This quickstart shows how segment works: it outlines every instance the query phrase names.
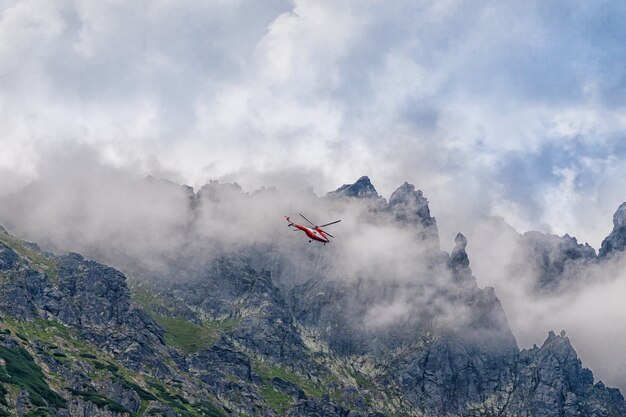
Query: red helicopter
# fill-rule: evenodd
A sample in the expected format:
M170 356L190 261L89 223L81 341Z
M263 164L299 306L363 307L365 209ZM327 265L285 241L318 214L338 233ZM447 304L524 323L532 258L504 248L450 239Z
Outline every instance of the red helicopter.
M298 224L293 223L288 216L284 216L288 222L288 227L292 226L296 228L292 231L302 230L308 237L310 242L314 240L321 242L325 244L331 242L327 237L334 238L331 234L323 230L321 228L340 222L341 220L334 221L320 226L315 225L303 215L299 213L299 215L314 227L308 227Z

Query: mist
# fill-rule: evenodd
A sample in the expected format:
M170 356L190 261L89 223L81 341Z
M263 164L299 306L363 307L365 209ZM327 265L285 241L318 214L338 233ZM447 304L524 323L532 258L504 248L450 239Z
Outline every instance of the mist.
M256 269L270 271L284 289L302 284L293 277L306 276L350 283L364 279L376 283L394 281L399 289L364 312L364 324L377 328L406 320L437 296L431 289L451 290L456 286L448 271L430 269L429 249L415 237L420 231L402 228L382 217L373 216L366 205L319 199L328 192L367 174L385 199L406 180L423 191L437 220L441 250L451 252L458 231L467 236L470 265L479 287L494 286L520 347L542 343L548 331L566 329L586 365L604 382L626 388L626 371L620 371L626 337L618 330L626 321L619 298L625 281L623 259L575 266L566 272L568 284L551 293L536 293L537 272L519 240L521 233L534 230L561 236L567 233L597 249L611 230L611 215L626 198L625 94L624 44L626 9L619 3L487 1L481 4L450 1L345 2L309 1L222 2L216 1L105 3L78 1L6 1L0 7L0 223L12 233L58 253L75 251L122 269L130 278L195 280L204 265L223 255L249 250ZM330 231L338 237L328 246L314 245L287 229L283 216L303 213L318 222L343 220ZM445 303L437 307L444 325L460 325L465 312Z
M531 347L535 344L541 345L548 330L558 332L565 330L586 367L591 368L596 378L608 384L622 388L626 387L626 373L622 366L615 366L616 361L621 361L626 344L626 337L618 330L626 324L622 298L626 277L624 273L626 258L622 252L615 253L612 257L602 260L580 260L568 263L559 278L559 286L553 290L543 291L537 286L541 275L536 266L537 258L532 256L522 241L522 235L506 223L505 219L486 216L466 225L468 240L467 252L470 258L470 264L480 286L493 286L496 290L520 347Z
M431 325L460 329L466 325L470 317L462 303L451 302L451 295L460 292L459 284L447 268L447 255L439 252L439 239L415 224L403 225L379 210L385 203L384 199L321 198L305 187L285 190L272 187L246 192L236 183L224 183L210 180L197 190L166 180L103 164L89 147L65 149L40 167L42 178L0 199L0 221L11 233L58 253L73 251L119 268L132 279L157 281L182 282L203 279L205 271L220 257L245 257L258 272L270 271L274 283L288 292L296 286L318 281L338 283L350 293L357 287L362 301L361 310L346 313L360 318L359 326L375 330L421 320ZM305 222L300 213L320 224L336 220L342 220L328 230L337 237L327 245L309 242L302 232L293 233L283 216L290 215L293 221Z
M462 224L481 214L502 216L519 231L539 230L560 235L568 232L597 247L610 227L610 215L626 193L621 178L626 174L622 88L624 51L617 39L623 34L623 6L582 2L532 2L522 7L516 2L487 2L479 6L466 2L397 1L394 5L356 1L346 3L272 0L259 3L235 2L144 2L121 4L52 1L42 7L35 1L3 3L0 24L0 195L15 191L43 175L39 165L56 156L54 149L75 145L92 147L99 161L199 188L211 178L226 183L238 182L249 192L271 184L283 190L311 185L318 195L365 174L375 179L379 192L387 196L407 178L427 194L440 218L446 217L451 227L442 230L442 241L452 240ZM558 26L553 20L569 10Z
M461 328L468 314L463 308L439 298L438 292L455 291L449 270L433 269L429 258L432 247L417 239L419 229L403 227L370 211L375 202L320 198L301 174L293 176L291 185L285 189L268 184L262 189L245 191L240 184L211 180L197 189L147 175L145 171L114 166L102 160L94 149L88 146L65 146L53 152L38 166L41 178L14 192L5 194L0 201L0 223L12 233L58 253L73 251L119 268L132 278L180 281L198 279L199 270L221 256L247 252L255 269L271 271L276 284L287 290L304 283L296 277L345 283L368 282L363 294L378 294L383 287L392 288L384 297L364 295L369 301L361 324L375 330L394 324L405 324L420 315L436 316L438 325ZM468 238L467 253L479 287L494 286L520 348L542 343L548 331L566 329L584 362L604 383L626 387L626 373L613 365L626 345L626 337L616 330L626 323L619 295L626 281L623 258L619 257L600 263L579 265L563 274L568 278L558 291L547 294L535 291L538 272L520 242L520 234L503 219L458 208L458 217L440 216L433 208L441 204L427 195L440 230L441 250L452 251L453 240L446 237L456 225ZM283 217L290 214L293 220L299 219L298 212L320 223L343 220L329 230L337 237L327 246L310 243L299 233L290 232Z

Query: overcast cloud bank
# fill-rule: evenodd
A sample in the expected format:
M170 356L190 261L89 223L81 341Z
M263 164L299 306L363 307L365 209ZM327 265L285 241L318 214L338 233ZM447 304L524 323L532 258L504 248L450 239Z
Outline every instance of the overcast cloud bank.
M283 188L308 184L319 193L368 173L385 195L409 177L429 195L440 217L488 213L504 217L519 230L538 229L559 234L569 232L597 247L610 228L611 211L624 199L624 112L625 49L622 44L626 6L613 2L486 2L479 4L458 1L378 2L275 1L255 2L145 2L49 1L27 0L0 4L0 191L4 194L43 174L39 163L52 157L49 149L76 143L92 146L101 161L200 187L210 178L238 182L250 191L271 183ZM457 227L442 231L451 240Z

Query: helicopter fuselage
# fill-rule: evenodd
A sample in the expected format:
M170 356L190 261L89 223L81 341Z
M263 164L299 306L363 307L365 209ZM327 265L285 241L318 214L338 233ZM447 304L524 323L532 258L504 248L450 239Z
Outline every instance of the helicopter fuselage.
M324 224L320 226L316 225L299 212L299 215L309 223L313 227L302 226L304 225L297 224L291 221L289 216L284 216L287 222L289 227L295 227L294 231L302 231L306 234L309 239L309 242L316 241L321 242L325 245L326 243L330 243L329 237L334 238L330 233L324 231L322 228L323 227L329 226L340 222L342 220L338 220L328 223Z
M293 226L302 231L308 236L310 240L314 240L325 243L330 243L329 239L324 232L324 231L319 228L312 228L297 224L294 223Z

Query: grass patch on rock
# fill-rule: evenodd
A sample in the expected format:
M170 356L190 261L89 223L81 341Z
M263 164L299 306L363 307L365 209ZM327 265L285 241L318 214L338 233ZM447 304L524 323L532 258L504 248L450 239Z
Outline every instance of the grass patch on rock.
M193 408L197 410L202 416L211 417L228 417L223 411L213 404L207 401L202 401L204 402L198 403L193 405Z
M165 331L165 341L167 345L180 349L183 353L188 354L195 352L204 346L211 345L213 338L213 332L209 329L203 326L198 325L182 318L175 317L153 316L155 320Z
M254 370L264 381L268 381L275 377L277 377L285 381L291 382L301 388L307 396L311 397L320 398L325 394L324 390L311 381L294 373L288 371L283 368L258 361L254 361L253 366Z
M112 400L93 391L87 391L77 390L71 389L72 394L79 396L85 400L90 402L101 408L105 407L114 412L123 413L131 413L127 408L120 404Z
M204 323L200 325L180 317L169 317L153 315L153 319L165 330L165 341L167 345L177 348L185 354L191 354L206 346L210 346L219 335L220 332L231 330L237 326L239 321L235 319L231 319L222 321L212 321Z
M0 229L0 241L15 251L19 255L24 258L29 262L31 268L43 273L47 275L54 280L57 278L57 266L54 260L53 260L37 250L35 245L30 244L12 236Z
M276 390L270 385L264 381L261 386L261 391L267 405L279 414L282 414L294 404L294 402L292 398Z
M66 401L58 394L51 390L40 367L35 363L33 358L23 347L11 348L0 346L0 357L5 361L5 365L4 369L0 369L0 382L14 384L27 391L31 402L34 406L45 407L50 406L56 408L66 408Z

